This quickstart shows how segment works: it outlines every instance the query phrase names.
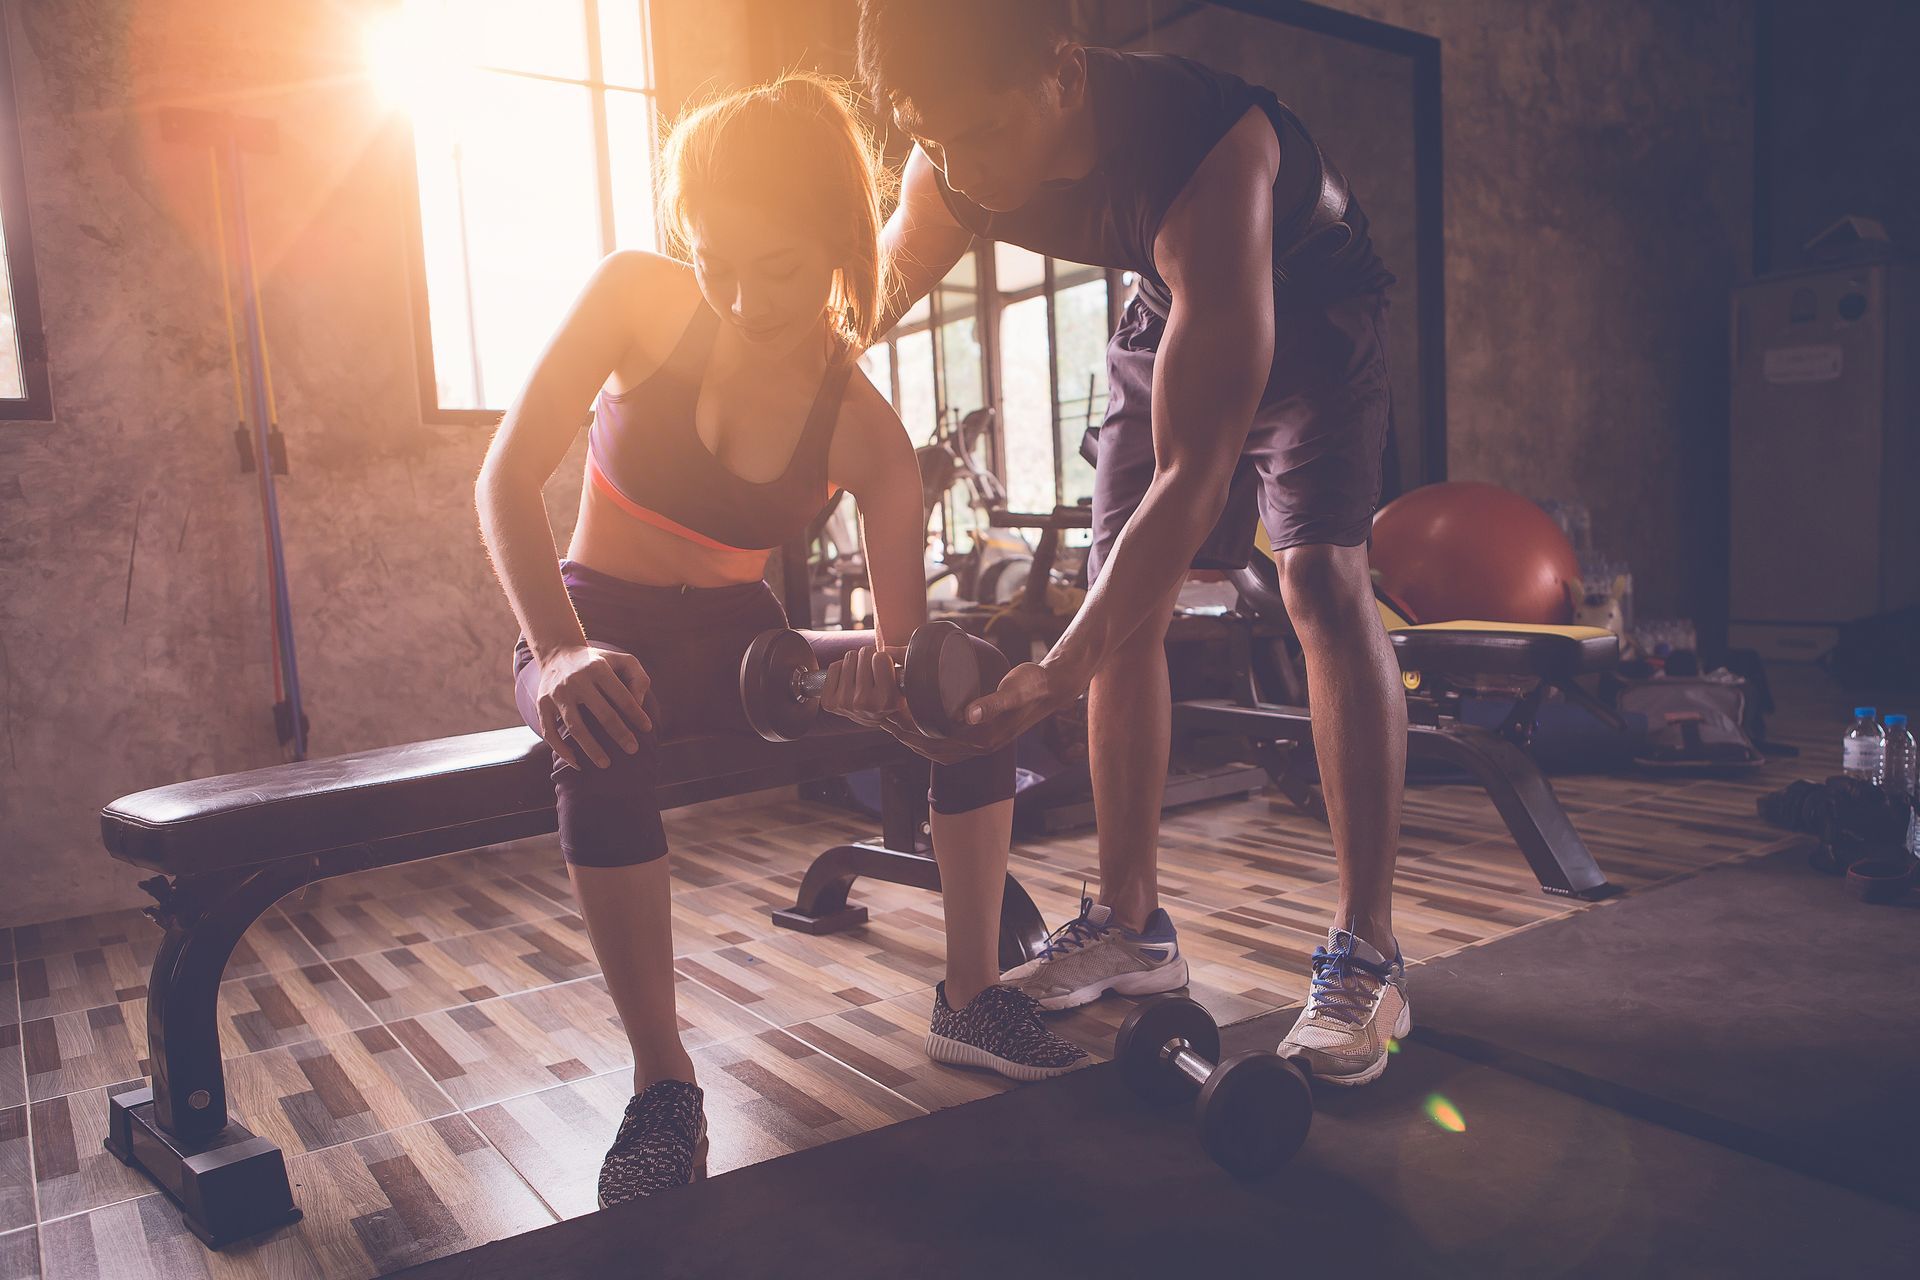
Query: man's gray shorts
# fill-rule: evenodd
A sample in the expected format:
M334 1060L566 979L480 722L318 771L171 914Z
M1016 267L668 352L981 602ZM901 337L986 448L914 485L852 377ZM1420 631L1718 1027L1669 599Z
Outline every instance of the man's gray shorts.
M1238 569L1250 560L1256 519L1264 524L1274 549L1313 544L1352 546L1366 542L1380 493L1389 404L1385 346L1385 296L1374 292L1326 304L1276 302L1276 349L1274 362L1219 520L1192 562L1199 569ZM1108 346L1109 402L1103 424L1084 439L1081 453L1097 467L1092 504L1093 543L1087 566L1091 582L1147 490L1155 469L1151 421L1152 373L1166 321L1136 296Z

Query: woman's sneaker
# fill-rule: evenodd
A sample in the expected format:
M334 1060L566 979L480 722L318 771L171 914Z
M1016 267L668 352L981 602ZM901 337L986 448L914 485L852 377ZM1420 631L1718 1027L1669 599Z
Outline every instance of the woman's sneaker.
M935 986L936 998L926 1050L931 1059L948 1064L988 1068L1018 1082L1045 1079L1069 1072L1088 1062L1087 1053L1051 1032L1040 1021L1035 1000L1011 986L988 986L958 1012L948 1003L943 982Z
M1188 983L1188 965L1180 953L1175 930L1165 910L1156 908L1138 934L1112 922L1110 907L1082 898L1081 914L1052 934L1038 957L1003 974L1002 982L1022 989L1046 1011L1064 1010L1086 1004L1111 991L1130 996L1157 994L1179 989Z
M1327 944L1315 951L1312 961L1312 982L1308 1003L1276 1052L1310 1067L1314 1080L1341 1086L1365 1085L1384 1073L1390 1052L1389 1040L1407 1036L1411 1025L1404 961L1398 949L1390 960L1350 932L1336 928L1329 932Z
M598 1202L601 1209L680 1186L705 1177L708 1142L702 1090L690 1082L661 1079L630 1100L615 1139L604 1160L598 1181Z

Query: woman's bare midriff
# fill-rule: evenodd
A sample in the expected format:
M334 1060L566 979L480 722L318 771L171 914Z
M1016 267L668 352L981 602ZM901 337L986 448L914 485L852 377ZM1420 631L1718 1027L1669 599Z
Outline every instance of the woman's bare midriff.
M769 556L767 551L712 549L647 524L621 510L583 478L578 520L569 543L568 558L595 570L635 583L658 586L722 587L756 581L765 577Z

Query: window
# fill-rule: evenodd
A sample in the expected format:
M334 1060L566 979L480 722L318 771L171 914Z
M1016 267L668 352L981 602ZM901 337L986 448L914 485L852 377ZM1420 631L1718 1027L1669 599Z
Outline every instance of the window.
M52 411L45 342L40 320L24 186L24 174L4 21L0 21L0 420L51 421Z
M617 248L656 249L653 201L655 110L645 0L406 0L373 42L375 76L411 116L419 203L415 266L416 323L425 411L432 420L491 419L517 395L535 360L598 261Z

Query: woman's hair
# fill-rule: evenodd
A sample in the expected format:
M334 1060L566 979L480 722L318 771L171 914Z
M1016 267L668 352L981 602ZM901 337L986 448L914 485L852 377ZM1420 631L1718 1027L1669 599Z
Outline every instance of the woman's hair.
M684 112L670 132L663 150L660 197L661 221L671 252L690 257L690 220L701 201L717 196L735 199L795 219L825 244L839 265L828 304L834 332L856 351L875 341L891 271L880 250L880 234L891 176L846 84L817 74L793 71L766 85L724 96Z

